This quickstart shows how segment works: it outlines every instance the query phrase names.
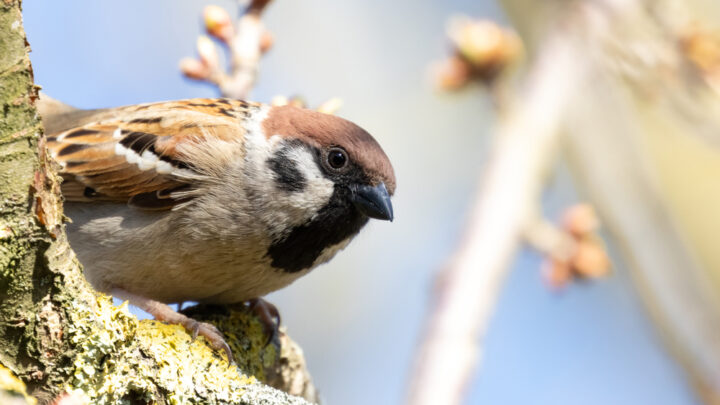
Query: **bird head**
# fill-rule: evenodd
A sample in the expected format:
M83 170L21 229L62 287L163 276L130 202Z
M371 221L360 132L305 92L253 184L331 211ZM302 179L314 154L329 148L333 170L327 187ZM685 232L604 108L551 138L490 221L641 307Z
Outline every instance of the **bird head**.
M393 168L387 156L378 143L368 132L349 121L335 116L290 106L271 107L261 124L264 135L275 141L266 163L273 175L274 187L281 192L277 199L288 198L294 206L305 209L307 220L300 223L274 243L269 252L275 263L284 268L291 267L297 269L308 268L310 259L315 264L327 260L354 236L370 218L392 221L394 216L391 200L396 184Z
M393 168L387 156L376 140L365 130L349 121L335 116L291 106L272 107L263 124L263 129L266 135L279 134L286 140L284 147L277 150L269 162L269 167L276 172L275 180L280 188L297 191L307 182L291 158L293 149L305 149L313 155L313 162L322 176L332 182L336 191L360 213L367 217L393 221L393 210L390 198L395 192L396 182Z

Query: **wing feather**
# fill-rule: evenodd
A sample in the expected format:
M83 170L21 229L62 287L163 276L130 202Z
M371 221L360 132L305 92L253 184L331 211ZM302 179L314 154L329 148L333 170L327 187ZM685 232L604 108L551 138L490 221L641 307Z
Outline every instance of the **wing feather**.
M192 190L205 175L213 171L212 163L207 155L223 148L216 147L219 141L242 146L236 150L243 154L242 142L245 132L243 123L262 105L242 101L223 99L191 99L98 110L95 114L73 111L69 113L78 118L77 126L72 126L72 116L55 115L45 118L46 128L65 128L61 131L48 134L48 147L52 156L61 166L60 172L65 179L61 189L67 201L107 201L124 202L142 209L169 209L192 198ZM198 160L191 157L194 150L204 158ZM229 159L228 153L216 159Z

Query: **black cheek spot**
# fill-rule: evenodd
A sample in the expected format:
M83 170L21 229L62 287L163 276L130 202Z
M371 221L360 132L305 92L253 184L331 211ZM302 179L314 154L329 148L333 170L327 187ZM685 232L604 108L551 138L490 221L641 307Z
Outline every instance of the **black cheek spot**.
M275 173L275 181L278 189L290 192L300 192L304 190L306 186L307 180L297 167L296 162L289 158L287 154L287 148L283 148L275 153L267 162L268 168Z
M293 273L310 268L320 255L324 249L342 242L358 233L363 226L368 222L368 218L357 211L352 205L348 205L346 197L336 189L327 205L319 211L317 215L308 223L294 228L284 239L275 242L268 248L267 256L271 258L273 267L289 273Z

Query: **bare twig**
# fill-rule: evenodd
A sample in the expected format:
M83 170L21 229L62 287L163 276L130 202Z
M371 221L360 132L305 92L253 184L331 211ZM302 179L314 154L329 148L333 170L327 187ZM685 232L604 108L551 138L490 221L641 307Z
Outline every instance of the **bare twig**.
M272 43L272 37L265 29L260 17L270 0L252 0L234 26L228 13L223 9L217 6L207 6L204 12L206 26L208 33L222 42L228 49L230 60L230 71L226 72L220 67L217 48L208 37L200 37L197 46L200 59L186 58L181 61L180 68L186 76L193 79L206 81L217 86L223 96L239 99L247 99L255 83L258 72L258 65L262 55L269 49Z
M436 84L442 90L455 90L466 87L470 82L479 82L490 91L496 106L504 104L506 84L504 79L508 77L522 58L524 50L521 42L514 31L487 20L479 20L457 15L449 21L448 34L453 46L453 55L446 60L434 64L433 68Z
M434 305L424 341L421 346L418 366L411 380L409 404L458 404L481 350L478 344L483 338L510 261L523 236L526 226L532 219L544 182L546 172L551 168L555 151L559 144L559 126L568 98L577 82L584 76L584 66L577 58L573 58L569 42L559 37L548 41L530 74L526 89L517 105L508 112L497 131L496 142L482 185L479 189L463 240L440 276Z

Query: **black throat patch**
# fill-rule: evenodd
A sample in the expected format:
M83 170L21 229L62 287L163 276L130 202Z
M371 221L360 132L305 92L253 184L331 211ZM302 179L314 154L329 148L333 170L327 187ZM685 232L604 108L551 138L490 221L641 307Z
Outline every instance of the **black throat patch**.
M364 225L368 222L368 218L362 214L353 206L349 204L345 189L336 186L335 190L327 205L320 210L313 220L303 225L294 228L284 239L274 242L268 249L267 254L272 260L272 266L289 273L297 272L311 267L325 248L335 245L357 234Z

